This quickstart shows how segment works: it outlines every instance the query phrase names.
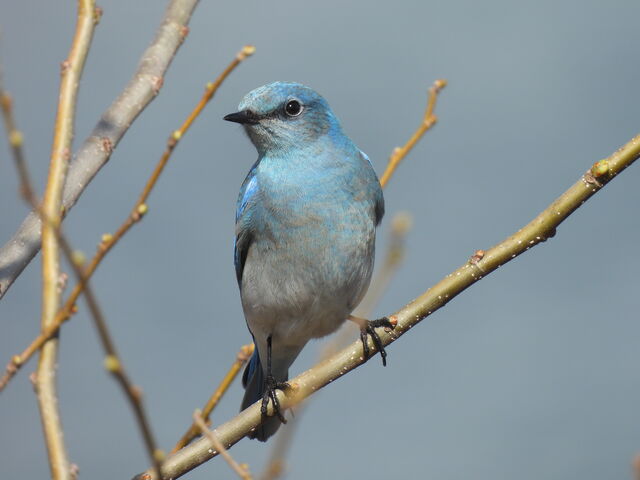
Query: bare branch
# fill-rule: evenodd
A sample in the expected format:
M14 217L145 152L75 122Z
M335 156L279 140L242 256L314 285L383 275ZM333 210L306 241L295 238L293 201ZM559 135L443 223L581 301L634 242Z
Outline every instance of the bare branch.
M206 423L209 424L210 420L209 418L212 412L235 379L237 375L250 358L255 348L254 344L249 344L241 347L237 355L235 360L227 373L207 402L201 414ZM185 433L174 447L171 453L174 453L188 444L199 435L200 430L196 424L193 422L189 429Z
M393 316L398 322L393 332L379 333L384 346L389 345L425 318L446 304L456 296L482 278L519 255L554 235L556 227L613 178L640 157L640 134L608 158L595 163L579 180L527 225L508 238L488 250L478 250L470 260L410 303L396 312ZM282 409L291 407L364 363L362 342L358 340L346 348L291 380L292 393L277 392ZM165 476L176 479L215 456L211 442L204 437L167 458L164 464ZM228 448L240 440L262 421L259 401L216 429L218 438ZM152 478L151 473L147 472L135 478ZM274 414L270 403L269 413ZM376 348L371 344L370 349Z
M111 153L140 113L155 97L162 87L164 75L179 47L188 33L187 24L199 0L171 0L153 43L145 51L136 71L127 85L120 95L104 113L70 164L62 199L64 211L69 212L91 180L110 158ZM40 249L41 222L37 212L31 212L14 235L0 250L0 299Z
M61 81L58 107L55 124L49 174L42 207L42 212L49 221L44 224L42 235L42 267L43 283L42 330L47 329L54 321L60 302L60 293L58 289L58 281L60 273L59 262L59 245L55 231L61 220L62 192L66 176L74 128L76 104L79 82L98 18L94 0L78 0L76 31L68 58L62 63ZM58 338L49 340L42 346L35 384L51 471L53 479L71 479L72 475L63 438L63 431L57 402L56 373Z
M428 102L422 122L414 133L403 147L396 147L391 154L387 167L380 180L382 187L385 187L400 163L413 148L426 132L432 128L437 123L437 118L434 113L437 97L440 91L447 85L447 80L440 79L435 81L428 91Z

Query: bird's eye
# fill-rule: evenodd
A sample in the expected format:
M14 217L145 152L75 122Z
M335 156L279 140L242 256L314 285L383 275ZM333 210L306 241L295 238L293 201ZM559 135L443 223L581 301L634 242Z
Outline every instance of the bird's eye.
M299 101L295 100L289 100L285 105L284 109L286 114L293 117L300 115L302 113L303 107L301 103Z

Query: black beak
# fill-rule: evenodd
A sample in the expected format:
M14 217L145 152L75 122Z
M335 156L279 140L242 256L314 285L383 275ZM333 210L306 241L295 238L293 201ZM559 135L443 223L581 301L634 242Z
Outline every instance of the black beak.
M256 114L249 110L241 111L229 114L224 117L224 120L238 123L243 124L254 124L258 123L258 118Z

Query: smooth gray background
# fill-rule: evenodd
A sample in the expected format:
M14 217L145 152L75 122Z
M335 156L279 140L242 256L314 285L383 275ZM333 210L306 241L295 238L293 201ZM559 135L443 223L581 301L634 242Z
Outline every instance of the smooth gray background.
M275 80L296 80L314 87L327 98L349 133L382 173L389 151L406 140L422 117L428 85L441 76L450 81L437 106L440 122L404 163L385 192L388 213L379 233L379 253L384 252L391 216L405 209L415 216L406 261L376 311L376 316L395 311L462 263L477 249L490 247L529 221L596 161L608 155L640 131L638 1L485 1L307 2L285 1L202 2L191 23L191 32L167 76L160 96L140 117L64 224L75 245L91 255L102 232L113 231L125 217L162 150L167 135L180 124L203 90L245 42L257 45L257 54L236 71L179 146L149 203L150 211L99 268L94 284L125 363L142 389L159 444L169 450L222 376L240 345L250 340L242 316L232 262L233 217L238 187L257 155L239 127L222 121L248 90ZM378 358L317 394L302 419L290 457L290 478L586 479L629 478L631 457L640 450L639 294L640 170L635 164L563 224L555 238L512 262L471 288L389 349L389 367L383 369ZM62 412L69 453L85 479L127 479L147 466L146 454L122 392L102 368L102 351L82 303L82 312L63 329L59 375ZM28 159L40 190L46 176L61 63L68 49L73 29L75 2L0 1L1 54L7 88L15 95L18 121L25 134ZM86 67L78 107L76 148L129 78L161 19L166 2L100 1L104 11ZM42 479L49 475L34 396L27 376L35 367L33 360L0 396L0 477ZM39 331L39 261L33 262L0 304L0 363L21 350ZM0 241L8 239L28 211L18 198L15 173L3 134L0 143ZM260 473L271 446L243 439L231 452ZM188 475L190 479L234 478L225 463L215 460ZM236 383L213 418L217 424L236 414L242 390ZM322 341L309 345L292 370L294 374L313 364Z

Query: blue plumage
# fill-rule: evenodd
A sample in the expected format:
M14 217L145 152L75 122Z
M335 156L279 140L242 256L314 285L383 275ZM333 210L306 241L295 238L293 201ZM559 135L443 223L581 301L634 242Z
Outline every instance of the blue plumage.
M242 405L243 409L262 398L264 414L269 399L275 402L274 390L288 380L288 369L308 340L334 333L357 305L368 287L373 267L376 228L384 213L384 202L379 182L368 158L345 134L326 101L312 89L296 83L276 82L252 91L244 97L237 112L224 118L243 124L259 155L244 181L237 202L234 259L245 317L257 348L242 378L246 390ZM278 416L266 418L251 436L264 441L276 431L280 423Z

